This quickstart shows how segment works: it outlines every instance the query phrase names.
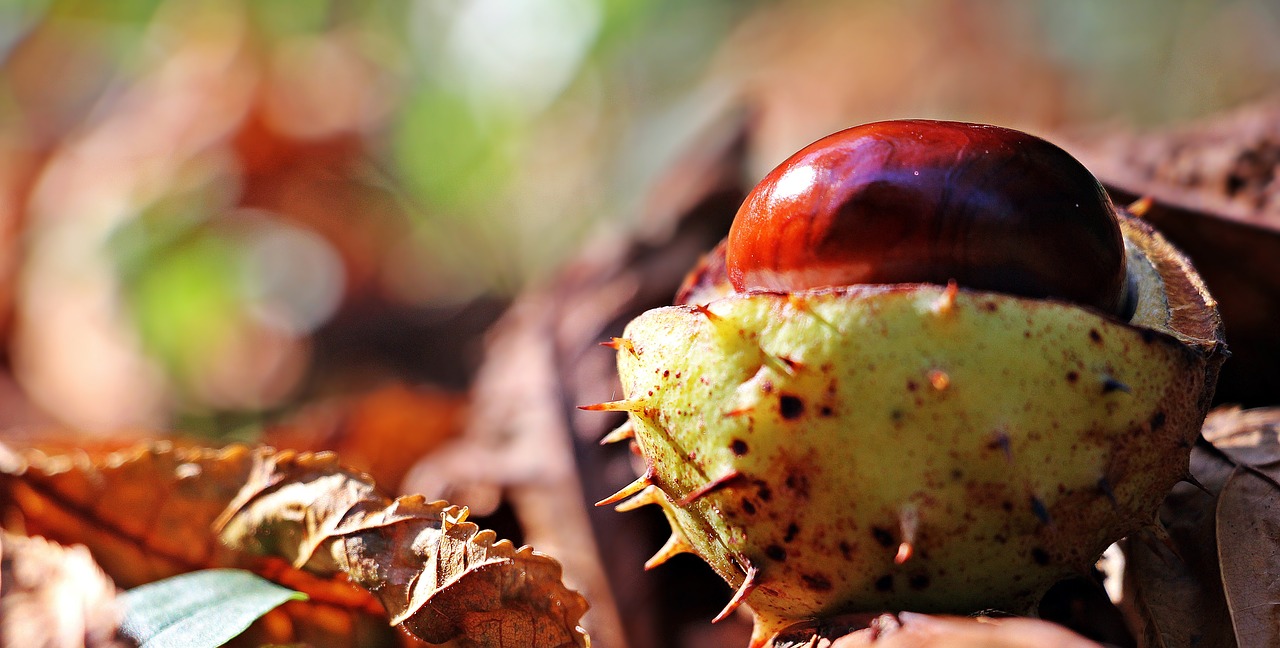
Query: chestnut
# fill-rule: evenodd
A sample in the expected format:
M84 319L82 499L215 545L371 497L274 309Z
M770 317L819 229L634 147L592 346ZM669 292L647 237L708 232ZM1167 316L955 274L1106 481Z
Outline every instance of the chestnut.
M1131 312L1124 245L1112 202L1094 176L1077 160L1055 145L1025 133L1001 127L947 121L901 120L867 124L838 132L809 145L778 166L753 189L737 213L726 243L727 276L736 291L788 292L828 286L903 283L957 283L959 287L1065 301L1094 308L1127 319Z

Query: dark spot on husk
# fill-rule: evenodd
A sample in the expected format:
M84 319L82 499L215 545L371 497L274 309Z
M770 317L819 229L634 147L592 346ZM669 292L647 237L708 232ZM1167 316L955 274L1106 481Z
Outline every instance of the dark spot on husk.
M1110 393L1118 391L1126 393L1130 393L1131 391L1130 387L1126 384L1110 376L1106 376L1103 381L1102 390L1104 394Z
M749 515L754 515L757 509L754 505L750 500L743 499L741 502L741 509Z
M780 397L779 403L781 416L787 420L793 420L801 416L804 411L804 402L800 397L789 394L785 394Z
M822 405L819 411L819 415L823 417L829 417L833 416L834 412L833 408L828 405Z
M808 497L809 493L809 482L807 476L798 472L792 472L787 475L785 482L786 487L801 497Z
M788 527L785 534L783 539L784 543L788 543L792 542L795 538L799 531L799 526L795 523L791 523Z
M662 374L663 378L669 378L670 376L670 371L668 370L664 370Z
M894 586L893 575L884 575L875 581L874 586L877 591L886 592L893 590Z
M801 579L805 587L811 590L822 592L830 591L833 586L828 578L819 574L802 574Z
M998 450L1005 454L1007 458L1011 458L1011 440L1008 434L1000 430L998 430L992 433L991 438L986 447L991 450Z
M1030 507L1033 513L1042 524L1049 525L1052 521L1046 505L1039 497L1032 495L1029 499Z
M742 456L748 453L749 449L748 445L744 440L738 439L733 439L730 444L730 448L734 455L738 456Z
M1047 566L1050 562L1050 557L1047 551L1039 547L1034 547L1031 552L1031 556L1035 563L1041 566Z
M998 305L994 302L989 301L983 303L982 307L986 312L990 312L992 313L998 311Z
M872 535L876 542L887 548L895 547L897 544L891 531L883 527L876 526L871 529Z
M1097 480L1096 485L1099 491L1114 505L1118 506L1118 501L1109 480L1105 475Z
M1014 508L1013 503L1007 500L1001 503L1001 508L1006 512L1012 512Z
M918 384L914 381L908 380L906 384L908 391L913 391L913 392L918 390Z
M1166 424L1166 414L1162 411L1158 411L1150 418L1150 427L1153 432L1160 429Z
M771 559L777 562L784 562L786 559L786 552L780 545L772 544L765 548L765 554Z
M1101 344L1102 340L1102 336L1097 329L1090 329L1089 333L1089 337L1092 342L1097 344Z
M928 588L930 584L930 578L926 575L921 574L919 575L915 575L910 578L908 582L911 588L917 590L922 590Z
M761 389L763 393L768 394L772 393L774 390L774 386L772 382L768 380L766 380L761 383Z
M843 557L847 560L851 560L853 557L852 547L846 542L843 541L839 543L839 549Z
M1079 378L1079 373L1075 371L1069 371L1066 375L1066 380L1070 383L1076 383Z
M771 490L767 483L762 480L757 480L756 482L758 498L762 501L767 502L771 500L772 494Z

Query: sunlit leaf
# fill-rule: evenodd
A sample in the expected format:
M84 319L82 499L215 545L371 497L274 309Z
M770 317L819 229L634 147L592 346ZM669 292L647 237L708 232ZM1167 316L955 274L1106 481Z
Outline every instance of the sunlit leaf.
M381 495L367 477L341 468L332 453L307 454L258 452L248 481L217 524L223 543L245 551L283 557L297 567L322 575L341 572L377 595L395 623L416 636L434 643L457 640L466 646L489 647L568 648L590 645L578 622L588 605L581 595L563 586L559 562L526 546L519 548L466 520L467 509L412 496L391 500Z
M135 588L122 595L128 609L121 625L121 632L144 648L213 648L221 645L242 632L257 618L289 600L306 600L306 595L277 585L248 571L228 569L217 569L193 572Z
M306 593L311 600L291 603L270 613L267 620L254 626L255 637L265 643L301 642L334 647L390 645L400 635L387 626L387 614L368 591L353 586L341 574L323 577L292 568L284 561L245 554L219 544L210 527L246 482L256 452L240 445L221 450L173 447L163 442L109 453L89 454L75 449L52 455L34 451L7 454L0 445L0 518L24 526L28 533L38 534L66 544L83 543L116 584L128 588L188 572L219 567L246 568L288 588Z

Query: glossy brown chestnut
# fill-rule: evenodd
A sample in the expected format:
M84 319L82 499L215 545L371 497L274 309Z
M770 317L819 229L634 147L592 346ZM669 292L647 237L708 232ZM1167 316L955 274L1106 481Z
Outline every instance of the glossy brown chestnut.
M1069 301L1128 318L1125 251L1112 202L1093 175L1065 151L1041 139L1012 129L957 122L903 120L873 123L838 132L809 145L776 168L754 188L738 212L728 237L726 253L728 276L736 291L793 291L819 287L875 283L944 283L954 279L961 287Z

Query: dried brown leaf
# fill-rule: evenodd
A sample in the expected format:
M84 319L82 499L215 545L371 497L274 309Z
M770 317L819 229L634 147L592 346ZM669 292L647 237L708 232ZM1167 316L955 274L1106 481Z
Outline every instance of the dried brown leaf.
M399 638L386 624L386 614L370 593L346 582L344 577L322 577L294 569L280 559L266 559L237 552L218 543L210 527L243 486L252 466L253 451L237 446L222 450L175 448L167 441L104 454L76 452L60 455L31 450L16 454L0 447L0 515L8 528L17 528L67 544L83 543L117 584L127 588L195 570L216 567L248 568L278 583L307 594L309 601L294 601L272 611L243 636L248 645L302 642L324 646L389 645Z
M1198 646L1271 645L1275 624L1267 625L1276 596L1267 593L1280 568L1274 563L1280 536L1274 506L1277 468L1280 464L1280 408L1246 410L1231 408L1212 411L1201 430L1207 442L1196 445L1191 455L1191 472L1198 485L1179 484L1163 503L1159 517L1168 537L1162 540L1156 533L1128 540L1125 595L1148 646L1167 648Z
M49 648L111 648L124 645L116 641L116 629L121 616L115 597L116 589L83 546L65 547L38 537L26 537L4 533L0 537L0 645Z
M1187 483L1177 484L1160 508L1159 517L1170 537L1167 545L1152 532L1144 532L1124 542L1126 561L1124 595L1144 645L1154 648L1188 648L1192 646L1235 646L1235 640L1220 582L1221 577L1216 549L1216 528L1214 521L1217 495L1233 467L1216 455L1197 447L1192 452L1192 473L1209 493Z
M7 526L20 525L28 534L41 535L61 543L83 543L120 587L127 588L210 566L241 566L234 552L219 545L208 529L245 482L250 465L248 448L234 447L221 451L173 448L171 444L162 442L104 455L95 461L83 452L52 456L35 450L13 455L0 464L0 502L7 502L4 513Z
M1222 574L1222 580L1238 643L1243 646L1280 646L1280 556L1280 490L1273 481L1245 468L1237 468L1228 480L1219 496L1217 512L1218 549Z
M271 449L252 450L237 446L218 451L197 448L177 449L161 443L91 459L85 454L51 456L35 451L16 453L0 451L0 513L8 525L55 538L64 543L83 542L117 582L129 587L193 570L214 567L245 567L285 586L307 593L309 600L288 603L263 617L242 640L249 646L264 643L303 643L328 646L369 646L408 642L387 625L388 614L370 592L352 584L331 558L330 567L305 572L290 565L296 556L316 548L302 543L335 530L344 512L338 492L346 493L347 501L363 501L362 513L372 513L393 503L375 491L367 477L338 468L331 454L299 461L309 466L322 466L327 472L316 478L329 487L310 508L285 512L297 515L267 528L264 533L292 534L254 539L254 554L220 544L211 529L229 504L235 512L267 493L319 492L281 481L285 475L272 471L268 458L276 456ZM537 586L544 582L533 576L550 575L550 559L505 545L490 550L493 557L510 550L509 564L529 565L530 582ZM385 551L394 551L392 540L413 541L416 536L383 537ZM482 584L491 574L483 570L466 581ZM354 538L381 537L378 531L361 531ZM487 548L488 535L466 545ZM518 594L521 588L509 583L504 591ZM563 606L566 616L576 609L569 602ZM292 532L299 524L313 533ZM366 578L362 583L384 589ZM398 531L408 527L387 523Z
M1236 408L1225 408L1214 411L1206 420L1202 428L1202 436L1230 461L1237 465L1247 466L1265 473L1273 479L1280 481L1280 410L1273 408L1243 410Z
M467 509L412 496L391 500L381 495L367 477L340 467L332 453L257 452L248 481L216 525L225 544L250 552L283 557L297 567L322 575L342 572L377 595L395 622L418 637L437 643L456 639L469 646L557 648L590 644L578 622L588 606L580 595L564 587L558 562L527 547L519 548L466 521Z

